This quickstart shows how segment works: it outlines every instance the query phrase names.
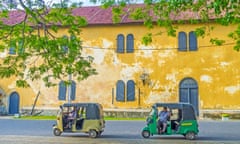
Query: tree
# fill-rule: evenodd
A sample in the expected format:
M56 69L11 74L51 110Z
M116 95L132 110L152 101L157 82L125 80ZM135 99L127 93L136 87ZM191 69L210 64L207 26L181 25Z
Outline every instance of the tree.
M166 31L169 36L176 36L176 31L177 27L174 25L179 24L190 23L192 24L203 23L206 25L195 29L196 36L203 37L210 32L215 28L205 24L214 22L222 25L227 26L233 24L239 25L236 30L227 34L228 36L232 38L235 43L234 49L238 51L240 50L240 0L143 0L144 5L140 5L136 7L127 5L129 3L123 0L119 1L117 5L115 0L90 0L94 2L102 3L102 7L105 8L112 7L113 19L117 24L123 15L128 15L133 20L142 20L144 25L150 29L151 29L157 26L166 28ZM151 42L153 36L157 34L161 34L163 32L157 32L155 33L150 33L146 34L143 38L143 43L147 45ZM211 38L211 43L218 45L222 45L226 41L216 38ZM177 18L182 17L179 19Z
M2 59L0 67L0 78L8 78L14 76L16 77L16 85L19 87L29 87L27 80L44 80L46 87L54 86L62 79L66 84L70 84L72 80L68 79L69 75L76 77L80 81L87 78L92 75L97 74L96 70L91 65L93 61L93 57L83 57L81 52L82 48L81 46L80 31L80 27L87 25L87 21L83 18L72 14L72 10L74 7L79 5L75 3L71 6L68 0L63 0L58 3L54 3L54 1L35 0L37 1L28 0L24 1L22 0L8 2L0 1L0 7L1 11L0 16L0 48L1 52L10 53ZM62 36L58 32L60 28L65 29L66 33Z

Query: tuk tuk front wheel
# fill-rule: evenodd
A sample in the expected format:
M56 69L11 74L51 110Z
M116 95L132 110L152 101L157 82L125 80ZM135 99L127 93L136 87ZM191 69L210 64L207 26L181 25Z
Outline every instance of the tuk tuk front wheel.
M95 130L90 130L89 133L89 137L94 138L96 138L98 134L97 133Z
M193 132L187 132L185 136L186 139L190 140L194 140L196 137L195 133Z
M145 138L149 138L150 136L150 132L147 130L143 130L142 132L142 136Z
M103 131L99 131L98 133L97 131L97 136L101 136L101 135Z
M61 133L60 129L56 128L54 128L53 133L55 136L60 136L62 132Z

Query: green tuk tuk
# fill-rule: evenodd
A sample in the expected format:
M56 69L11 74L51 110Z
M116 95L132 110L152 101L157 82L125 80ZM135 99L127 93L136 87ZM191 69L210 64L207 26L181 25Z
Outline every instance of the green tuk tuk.
M62 105L61 104L57 117L56 124L53 125L53 134L56 136L60 136L62 132L70 133L74 132L75 133L79 132L88 133L90 138L97 138L95 137L102 135L100 134L104 131L105 123L105 122L103 114L103 109L101 105L102 104L94 103L67 103ZM74 112L75 114L70 116L71 112L72 114Z
M199 131L198 128L198 124L196 116L195 111L192 105L187 103L155 103L152 107L151 111L148 117L147 118L147 124L142 130L142 136L145 138L149 138L150 136L157 135L181 135L185 136L185 138L190 140L194 140ZM167 119L167 124L166 129L164 133L160 133L159 131L158 118L158 113L159 109L164 107L168 108L170 112L170 116L168 120Z

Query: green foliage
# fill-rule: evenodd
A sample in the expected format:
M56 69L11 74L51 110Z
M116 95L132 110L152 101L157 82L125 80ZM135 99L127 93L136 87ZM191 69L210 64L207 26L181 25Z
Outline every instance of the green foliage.
M240 23L237 28L234 32L231 32L228 36L235 40L236 41L236 45L234 46L234 50L239 51L240 49Z
M23 87L24 88L29 87L29 84L24 80L18 80L17 79L16 84L18 87Z
M151 43L152 41L152 33L149 33L145 35L142 39L142 43L145 45L147 45Z
M198 27L200 28L196 28L195 32L198 37L201 37L199 36L204 37L205 35L206 27Z
M83 57L81 52L82 50L80 35L80 28L87 25L87 21L82 17L72 15L72 10L69 6L68 1L64 0L60 3L54 3L49 11L49 6L44 3L32 2L31 4L27 4L20 0L19 6L25 11L25 18L20 22L13 25L6 24L3 18L8 18L9 13L12 13L11 9L4 9L1 14L0 27L0 37L1 41L0 46L1 51L12 49L12 54L8 54L2 61L0 68L0 78L8 78L14 76L17 78L16 85L20 87L29 87L27 81L41 80L44 81L47 87L54 86L61 80L68 82L68 76L72 75L80 81L87 78L92 75L97 74L96 70L91 65L93 61L87 57ZM59 31L60 27L67 29L66 33L62 35L59 35Z
M229 36L230 37L236 41L236 45L234 46L234 50L239 51L240 49L240 24L239 24L237 29L233 32L230 33Z
M211 38L210 42L215 45L219 46L223 44L224 42L225 44L225 40L221 40L217 38Z

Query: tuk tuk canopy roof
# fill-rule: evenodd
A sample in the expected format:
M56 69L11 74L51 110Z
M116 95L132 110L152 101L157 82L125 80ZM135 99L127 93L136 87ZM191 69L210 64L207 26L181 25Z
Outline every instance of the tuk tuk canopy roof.
M173 109L181 109L185 106L186 107L192 107L192 104L186 103L157 103L153 104L153 106L160 107L167 107Z
M188 103L157 103L153 104L153 107L166 107L170 109L179 109L179 117L184 120L196 120L196 115L193 105Z
M66 103L61 106L66 107L78 107L76 108L84 107L86 110L86 119L100 119L102 117L103 113L102 110L103 112L101 104L97 103Z

